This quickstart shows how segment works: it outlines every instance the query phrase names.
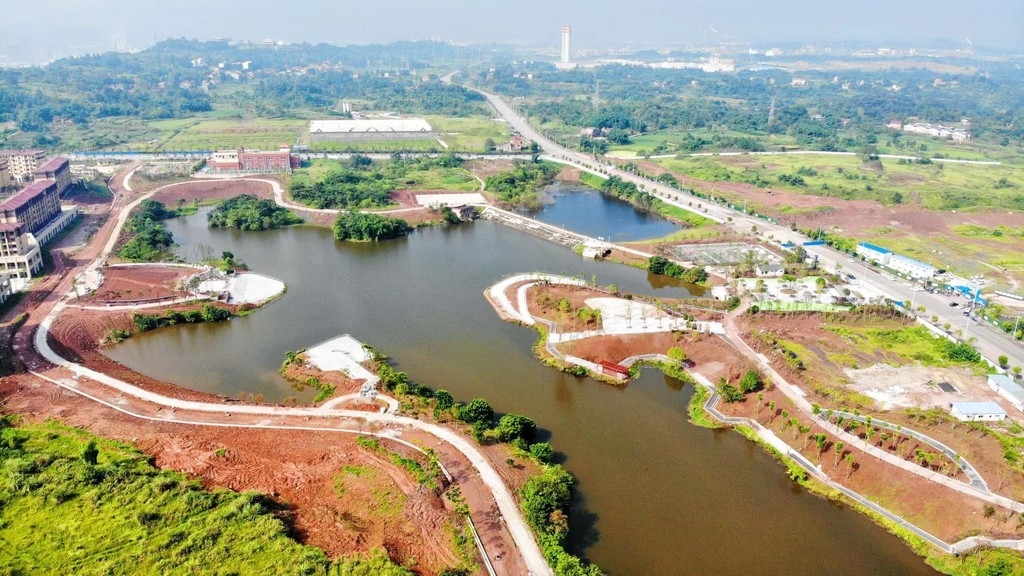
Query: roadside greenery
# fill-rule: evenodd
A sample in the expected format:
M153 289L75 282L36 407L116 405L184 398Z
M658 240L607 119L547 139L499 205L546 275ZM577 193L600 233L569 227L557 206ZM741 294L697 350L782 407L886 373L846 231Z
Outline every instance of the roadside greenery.
M277 503L256 492L239 493L224 489L206 490L203 485L180 474L153 467L149 456L125 445L51 422L15 428L9 418L0 418L0 534L0 563L5 573L45 573L49 574L100 573L189 574L208 572L212 566L229 566L238 573L323 575L332 574L411 576L411 572L390 562L385 552L377 550L363 557L343 557L332 562L322 550L301 545L290 537L291 528Z
M133 214L129 218L124 226L123 237L127 239L119 251L118 256L125 260L137 262L151 262L170 259L174 258L174 241L172 235L161 221L178 216L176 211L167 209L165 205L157 201L148 199L143 201Z
M392 239L409 234L414 229L403 220L370 213L364 213L351 210L339 214L335 222L333 230L335 239L346 241L376 241Z
M208 226L213 227L227 227L247 231L258 231L272 229L303 222L301 218L287 209L276 205L272 200L260 199L253 195L243 194L227 200L220 204L207 214Z

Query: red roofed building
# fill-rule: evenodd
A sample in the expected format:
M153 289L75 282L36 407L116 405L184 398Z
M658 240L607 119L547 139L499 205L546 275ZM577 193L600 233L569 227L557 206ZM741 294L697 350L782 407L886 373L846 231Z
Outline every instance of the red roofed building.
M292 155L290 147L284 146L277 151L248 150L244 149L216 151L207 159L207 165L210 170L217 171L275 173L291 173L293 169L299 167L299 160L297 156Z
M60 214L60 202L56 182L52 180L40 180L30 184L22 190L0 204L0 223L17 223L27 232L37 232L56 216Z
M602 373L608 376L622 380L624 380L629 377L629 369L626 367L619 364L608 361L601 361L597 364L600 366Z
M41 245L53 238L69 224L77 216L77 209L62 211L56 181L47 179L33 182L0 204L0 274L7 273L16 278L31 278L33 274L42 268Z
M47 161L35 169L33 173L36 181L45 180L52 180L56 183L58 196L62 195L71 187L72 183L69 160L65 158L56 157Z

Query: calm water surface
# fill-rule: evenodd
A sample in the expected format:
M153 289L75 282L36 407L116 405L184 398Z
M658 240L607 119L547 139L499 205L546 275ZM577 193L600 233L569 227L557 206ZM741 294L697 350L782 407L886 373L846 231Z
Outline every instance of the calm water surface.
M605 198L597 190L577 184L558 182L545 188L546 194L553 202L528 215L543 222L575 231L593 237L599 237L618 243L662 237L680 230L679 226L657 216L638 211L628 203Z
M336 243L325 229L297 228L261 233L206 229L203 214L168 222L176 239L188 253L197 243L231 251L254 269L287 282L288 294L255 314L218 325L178 326L131 338L109 351L112 357L141 372L188 387L233 396L257 391L273 402L295 393L276 372L285 354L347 332L387 353L417 382L451 391L459 401L485 396L498 411L527 414L535 418L580 483L571 523L571 548L615 576L700 574L919 575L935 574L899 540L860 515L807 494L787 478L785 470L759 447L734 433L696 428L687 422L686 404L692 390L652 370L623 389L572 377L541 365L531 354L536 332L500 321L482 295L485 288L505 275L526 271L578 274L630 291L668 296L687 296L683 286L654 288L645 272L619 265L583 260L569 250L489 222L421 230L407 239L377 244ZM576 221L613 201L585 194L591 200L575 209ZM566 222L572 228L595 235L604 224Z

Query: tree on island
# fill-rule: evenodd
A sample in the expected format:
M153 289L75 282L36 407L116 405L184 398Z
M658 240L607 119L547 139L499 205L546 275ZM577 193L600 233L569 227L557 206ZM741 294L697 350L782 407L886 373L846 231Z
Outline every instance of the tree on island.
M339 240L364 241L377 241L391 239L409 234L414 229L403 220L370 213L363 213L351 210L339 214L335 222L333 231L335 238Z
M270 200L260 199L253 195L243 194L227 200L207 214L208 226L213 227L225 227L248 231L258 231L272 229L303 222L301 218Z

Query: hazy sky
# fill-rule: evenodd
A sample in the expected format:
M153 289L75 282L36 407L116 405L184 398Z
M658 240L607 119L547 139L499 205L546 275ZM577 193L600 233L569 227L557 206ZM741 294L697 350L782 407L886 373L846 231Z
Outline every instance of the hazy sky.
M939 38L960 41L969 36L975 45L1024 49L1024 0L709 0L523 0L504 2L485 0L296 0L35 0L31 2L12 2L0 12L0 44L20 43L28 54L42 48L60 50L71 45L95 51L114 48L117 42L143 48L164 37L217 37L344 43L384 42L434 37L475 42L520 42L557 44L560 26L571 23L579 46L619 45L626 42L702 44L720 39L747 40L763 46L776 42L838 42L848 40L865 40L880 43L922 43Z

